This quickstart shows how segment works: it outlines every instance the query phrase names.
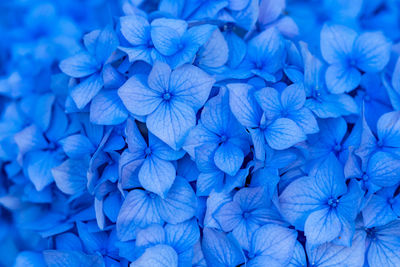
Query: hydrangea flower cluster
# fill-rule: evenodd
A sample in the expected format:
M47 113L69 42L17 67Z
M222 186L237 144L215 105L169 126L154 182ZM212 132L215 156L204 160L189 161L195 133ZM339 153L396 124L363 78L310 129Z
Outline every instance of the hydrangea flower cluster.
M78 266L183 267L290 266L399 267L400 262L400 7L396 0L200 0L121 1L95 0L17 0L0 4L0 32L7 41L0 45L0 266Z

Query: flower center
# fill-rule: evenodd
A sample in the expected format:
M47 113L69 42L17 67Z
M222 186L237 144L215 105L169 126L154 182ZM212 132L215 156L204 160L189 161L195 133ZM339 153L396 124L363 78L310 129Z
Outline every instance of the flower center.
M151 38L150 37L147 41L147 45L146 43L147 47L148 48L153 48L154 46L154 45Z
M150 147L147 147L145 150L145 152L146 156L152 155L151 154L152 152Z
M244 212L242 216L243 216L244 219L247 219L250 215L250 213L248 212Z
M351 58L351 59L348 60L348 65L351 67L356 67L357 63L356 59Z
M387 201L390 205L393 205L394 204L396 200L393 198L388 198Z
M377 143L378 148L379 147L383 147L383 141L381 140L380 139Z
M334 208L335 206L336 208L339 202L339 200L335 198L332 198L328 199L328 205Z
M148 193L149 198L154 199L158 196L154 193L150 192L149 192Z
M371 98L369 95L365 95L364 97L364 101L367 102L368 102L372 99Z
M334 147L334 150L337 152L341 150L341 145L340 144L336 144Z
M165 93L162 95L163 99L167 101L171 99L171 94L167 92L168 93Z
M362 180L364 181L368 181L369 179L369 178L368 174L364 173L362 176Z
M229 138L225 135L222 135L220 138L220 142L223 143L227 141L228 139Z
M370 238L372 240L376 240L376 231L374 227L370 228L365 228L366 233L368 238Z

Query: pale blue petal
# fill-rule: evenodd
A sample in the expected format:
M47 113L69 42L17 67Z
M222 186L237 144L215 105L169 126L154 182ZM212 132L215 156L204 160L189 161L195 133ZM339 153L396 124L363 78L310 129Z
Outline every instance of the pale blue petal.
M150 26L147 20L140 16L134 15L132 16L125 16L120 18L121 30L122 35L124 36L129 43L135 46L143 45L147 45L148 40L150 40Z
M321 52L324 59L330 64L341 62L343 62L347 59L353 48L353 44L358 34L353 30L344 26L340 25L335 25L325 24L321 31L321 37L320 42Z
M196 111L204 105L208 98L212 87L215 81L213 78L199 68L191 65L185 65L178 68L172 72L170 80L170 92L186 104L191 106Z
M103 256L97 255L87 255L81 252L75 251L70 251L48 250L44 250L43 254L46 265L50 267L57 267L78 266L82 266L86 265L96 267L100 267L104 266Z
M76 159L82 158L89 155L95 151L95 147L93 145L87 137L81 134L74 134L76 135L71 135L59 141L63 149L67 156L71 158Z
M156 246L148 248L145 251L138 259L130 264L130 267L150 267L148 266L157 267L178 267L178 256L174 249L167 245L156 245Z
M240 123L244 126L249 128L254 127L258 127L261 119L262 113L261 109L258 106L255 100L252 96L250 91L253 87L251 85L245 84L235 83L237 84L228 84L227 87L229 90L229 104L232 112Z
M265 138L270 147L274 149L281 150L286 149L302 141L306 140L306 137L304 133L301 129L296 123L289 119L285 118L278 118L274 122L267 126L267 128L264 133L265 134Z
M115 90L101 92L96 96L93 99L90 106L90 121L95 124L108 125L116 125L121 123L125 121L128 117L128 112L122 102Z
M150 88L159 92L168 92L169 86L170 81L171 69L167 64L160 62L156 62L153 67L148 77L148 84Z
M147 115L151 113L159 106L162 101L161 92L153 90L144 85L141 80L137 76L133 76L125 82L123 86L118 89L118 94L126 108L132 113L136 115Z
M62 71L66 74L72 77L79 78L81 78L92 74L96 72L99 68L98 64L95 59L89 53L85 52L81 52L81 53L61 61L59 66Z
M327 87L330 92L334 94L340 94L345 92L349 92L356 88L360 84L361 78L361 74L356 68L347 66L342 64L335 64L330 66L329 66L326 72L325 76Z
M87 173L88 166L84 164L84 162L77 160L68 159L60 165L56 167L51 170L56 185L60 190L66 194L73 195L78 194L82 192L86 189L87 181L86 173Z
M274 261L280 262L281 266L286 266L289 262L292 257L295 244L297 236L297 232L293 230L277 225L272 224L268 224L258 229L254 234L253 238L251 243L250 252L256 260L260 256L266 256L270 257ZM252 258L249 263L251 266Z
M237 243L233 240L228 237L225 233L209 228L204 228L203 233L202 247L205 258L208 266L212 267L227 266L236 266L244 263L245 259L242 251Z
M149 194L142 190L134 190L129 192L124 201L121 207L117 220L116 225L117 235L121 241L126 241L134 239L136 236L136 231L138 227L145 227L151 224L156 223L161 224L162 220L159 215L153 199Z
M164 198L173 184L176 174L175 167L171 162L167 161L161 159L156 156L150 156L145 159L141 168L138 175L140 183L146 190L154 193Z
M180 149L190 129L195 126L196 122L196 117L193 108L186 103L176 100L172 100L168 102L166 101L162 102L152 114L148 116L146 121L148 129L156 136L174 149Z
M166 241L170 246L174 248L177 253L181 253L187 250L192 248L198 241L200 237L200 232L198 224L196 219L192 219L182 223L176 224L167 224L165 227L166 237Z
M231 176L234 176L240 168L243 162L244 158L244 154L242 150L229 142L228 142L221 144L215 153L214 158L215 165L220 169L226 173Z
M184 179L180 177L177 177L166 198L160 202L159 211L161 216L166 222L174 224L183 222L191 218L195 215L197 206L197 198L193 190L188 182Z
M26 170L29 178L34 185L37 191L41 191L48 185L52 183L54 179L51 170L55 167L61 163L61 159L59 155L50 151L37 151L29 153L25 159L27 166Z
M329 242L336 238L339 234L342 226L339 218L335 209L331 209L328 205L325 208L312 212L308 217L305 223L304 232L307 238L308 244L313 245L319 245L324 243Z
M103 86L103 80L101 76L97 73L96 73L85 79L71 89L70 95L74 101L75 104L78 109L83 109L93 98L95 96L99 93Z
M354 46L354 52L356 59L356 63L359 68L366 72L377 72L382 70L387 64L389 62L391 50L391 42L380 32L367 32L360 35L356 40Z

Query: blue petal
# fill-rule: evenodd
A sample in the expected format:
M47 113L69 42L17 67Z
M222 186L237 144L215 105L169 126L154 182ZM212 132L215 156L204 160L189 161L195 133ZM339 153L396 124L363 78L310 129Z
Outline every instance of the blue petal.
M127 80L123 86L118 89L118 94L127 109L132 113L136 115L147 115L151 113L159 106L162 101L161 92L152 90L142 83L139 77L133 76Z
M79 235L80 238L84 246L86 251L90 253L95 253L96 251L100 251L105 248L106 242L107 244L108 235L104 232L91 232L90 229L88 225L81 222L77 222L77 227Z
M140 16L135 15L133 16L125 16L120 18L121 30L122 35L124 36L129 43L135 46L143 45L147 45L148 40L150 40L150 25L146 19Z
M305 252L303 246L297 241L295 245L294 252L291 260L289 264L288 263L288 267L297 267L306 266L307 262Z
M387 64L389 62L391 50L391 42L380 32L368 32L360 35L356 40L354 46L354 53L357 59L357 66L361 69L366 72L378 72L382 70Z
M270 118L275 118L275 117L280 115L281 111L283 108L280 101L279 92L275 89L270 87L266 87L255 92L255 97L257 101L263 110L267 115Z
M113 192L115 193L111 193L104 199L103 208L104 213L111 222L115 223L117 219L120 208L122 204L121 196L120 196L119 192Z
M134 190L129 192L124 201L121 207L117 220L116 225L117 235L121 241L126 241L134 239L136 235L136 231L137 227L145 227L153 223L161 224L162 220L159 215L153 199L145 191L139 190Z
M162 102L152 114L148 116L146 121L149 131L174 149L180 149L190 129L195 126L196 122L196 116L194 111L192 107L185 102L178 100L174 100L167 102Z
M147 248L143 254L135 261L130 264L131 267L146 267L150 266L159 267L178 267L178 256L174 249L167 245L161 245L161 244L153 247Z
M357 36L357 33L351 29L341 25L335 25L325 24L321 31L321 39L320 43L321 51L323 58L330 64L341 62L344 62L353 49L353 44Z
M250 0L230 0L229 3L228 8L232 10L238 11L244 9L248 5L249 1Z
M68 159L60 165L56 167L51 170L56 185L60 190L66 194L73 195L78 194L82 192L86 189L87 179L86 175L88 166L86 166L82 161L76 160Z
M136 246L144 247L146 248L159 244L165 244L166 238L166 234L163 227L162 226L157 224L154 224L144 229L139 231L136 238Z
M117 48L119 43L118 38L116 34L110 25L108 25L100 32L98 37L97 40L95 48L95 54L97 61L102 63L106 61Z
M89 155L95 151L95 147L93 145L87 137L81 134L74 134L76 135L71 135L59 141L64 151L68 157L75 159L83 158L85 156Z
M193 43L191 44L197 45L197 49L208 41L217 28L216 26L208 24L204 24L206 25L203 25L192 27L188 30L184 37L184 41L188 43Z
M262 256L264 263L268 263L268 259L272 262L277 262L281 264L281 266L286 266L289 262L291 260L296 241L297 235L296 231L280 226L273 224L267 224L256 231L253 236L250 249L250 254L255 256L251 259L250 258L249 264L251 265L253 261L257 261L258 256Z
M72 77L79 78L85 77L92 74L96 72L99 68L97 61L90 54L86 52L81 52L81 53L61 61L59 66L62 71L66 74Z
M191 218L195 215L197 206L197 198L193 190L188 182L184 179L180 177L176 177L175 181L173 185L168 193L167 197L159 202L158 210L161 216L166 222L174 224L183 222Z
M61 160L58 154L48 151L37 151L28 154L25 160L27 165L27 173L29 178L35 186L36 190L39 191L43 190L46 186L53 182L53 176L50 170L60 164Z
M212 87L215 81L213 78L199 68L191 65L185 65L178 68L172 72L170 80L170 91L178 98L186 104L190 105L196 111L204 105L208 98Z
M275 21L282 13L284 9L286 4L284 0L273 1L269 0L262 0L259 9L260 9L258 21L263 25L265 25Z
M125 121L128 117L128 112L122 102L115 90L109 90L111 91L100 92L92 101L90 108L90 121L95 124L108 125L116 125L121 123Z
M47 93L41 96L37 99L36 106L34 111L33 118L35 122L36 125L40 127L40 129L44 131L47 130L50 124L52 116L52 110L53 104L55 100L55 96L52 94Z
M397 112L390 112L383 115L382 115L378 121L377 126L378 130L377 132L378 136L381 141L383 146L392 147L400 147L400 112L395 111Z
M174 29L167 26L153 26L153 24L151 28L151 32L152 42L153 42L155 47L162 55L166 56L170 56L175 54L180 48L181 41L181 37L179 33L175 30Z
M201 67L206 68L214 68L219 67L223 65L228 61L229 55L228 45L219 29L215 29L213 33L209 39L207 43L205 43L199 51L198 55L196 57L196 61Z
M14 266L17 267L29 266L30 267L37 267L44 266L46 263L44 261L43 255L39 253L30 251L23 251L19 253L15 260L15 262Z
M262 111L258 106L255 100L252 96L250 91L253 87L247 84L242 84L236 83L238 84L228 84L227 87L229 90L229 104L232 112L240 123L244 126L250 128L255 127L259 127L260 119L261 121Z
M330 92L334 94L340 94L345 92L349 92L356 88L360 84L361 78L361 74L356 68L350 67L340 64L335 64L330 66L329 66L326 72L325 76L327 87Z
M394 156L388 153L384 152L378 152L372 155L368 163L367 172L366 172L370 180L375 184L379 186L384 186L384 187L396 185L400 180L400 160Z
M330 94L328 95L321 96L321 99L313 100L315 99L307 99L306 106L312 110L318 117L323 118L336 118L340 116L344 116L357 113L358 111L358 107L356 103L352 97L346 94Z
M313 245L319 245L324 243L329 242L336 238L340 234L342 224L335 209L331 209L328 205L326 208L312 212L308 217L305 223L304 231L307 238L308 244Z
M209 228L204 228L203 233L202 247L205 258L208 266L212 267L223 266L236 266L242 264L245 260L243 253L236 241L228 237L225 233L217 231L213 229Z
M104 265L103 257L98 255L87 255L77 251L68 251L48 250L44 250L43 255L47 266L52 267L75 266L87 265L95 267L100 267Z
M257 20L259 12L259 6L258 8L259 1L257 0L249 0L248 3L247 7L239 11L232 11L231 13L237 25L238 25L242 28L249 30L253 27Z
M375 238L370 238L371 244L370 244L367 256L368 260L368 264L372 267L385 266L396 266L400 264L399 247L400 243L399 232L399 221L397 220L384 226L376 229Z
M317 121L312 113L308 108L304 107L296 111L292 112L288 115L288 118L292 120L299 126L302 128L305 134L312 134L316 133L320 130L319 129Z
M226 173L231 176L234 176L240 168L243 162L244 158L244 154L242 150L229 142L228 142L221 144L215 153L214 158L215 165L220 169Z
M182 150L176 151L171 148L166 144L150 133L149 134L149 147L151 150L153 155L154 155L163 160L171 161L173 160L177 160L183 157L185 153L186 152Z
M22 155L32 150L36 150L46 148L48 144L47 143L42 133L38 128L37 126L33 125L32 125L25 128L21 131L15 134L14 136L15 142L17 145L19 150L19 154Z
M165 226L166 238L167 244L174 248L177 253L181 253L187 250L192 248L198 241L200 237L200 231L196 219L194 219L178 224L168 224Z
M138 175L141 185L147 190L151 192L155 193L163 198L165 197L168 191L171 187L174 181L176 174L175 167L171 162L167 161L161 159L156 156L150 156L145 159L141 168Z
M237 202L229 202L224 205L216 211L213 215L220 225L223 231L228 232L232 231L235 227L236 228L243 218L243 212L240 206Z
M80 82L80 83L71 89L70 95L74 101L78 109L82 109L92 100L94 96L96 96L103 86L103 80L101 76L99 74L95 73L89 77Z
M153 64L152 55L153 50L148 48L149 47L145 46L141 45L143 46L131 47L119 47L119 49L127 54L129 58L129 62L134 62L142 60L143 61L149 64Z
M305 91L302 85L300 84L294 84L289 86L282 91L281 98L282 107L287 109L288 110L297 110L301 108L302 108L305 103L306 97Z
M386 198L379 195L373 195L364 208L363 207L362 214L363 220L365 227L370 228L387 224L390 222L396 220L397 216L392 209L390 204Z
M156 62L153 67L148 77L148 84L150 88L159 92L167 92L169 88L171 72L171 68L166 64L161 62Z
M258 35L249 42L248 52L247 56L256 66L261 71L269 74L273 74L279 70L282 66L285 53L285 48L283 38L279 32L276 28L272 27L264 31Z
M254 187L256 188L243 188L236 193L233 199L233 200L239 204L242 210L253 210L259 208L263 208L267 206L266 197L263 188L259 187Z
M321 208L321 206L326 198L315 183L315 179L312 177L303 177L296 180L289 184L280 196L279 200L282 214L288 221L298 229L303 229L305 221L310 213Z
M307 253L309 261L317 266L336 266L340 265L349 266L364 266L365 242L365 234L361 232L357 232L354 237L351 247L347 247L335 245L331 243L326 243L312 250L307 244Z
M225 39L227 43L229 49L228 66L232 68L236 68L241 62L245 56L247 51L246 43L232 31L226 31L228 32L224 32Z
M128 145L129 151L129 152L134 154L137 158L144 158L145 156L144 151L147 147L147 145L138 128L134 120L130 118L130 119L127 120L125 131L126 135L126 141Z
M271 148L279 150L286 149L302 141L306 140L306 137L304 133L296 123L289 119L285 118L279 118L269 125L268 126L264 133L265 134L265 138L268 143L271 147Z

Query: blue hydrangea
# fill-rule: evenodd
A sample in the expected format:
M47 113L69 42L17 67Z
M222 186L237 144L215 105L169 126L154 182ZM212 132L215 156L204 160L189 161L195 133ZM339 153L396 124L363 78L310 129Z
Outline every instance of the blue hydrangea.
M69 0L14 0L0 3L0 70L0 266L17 266L172 267L207 266L298 267L303 266L400 267L400 24L400 6L393 0L289 0Z

